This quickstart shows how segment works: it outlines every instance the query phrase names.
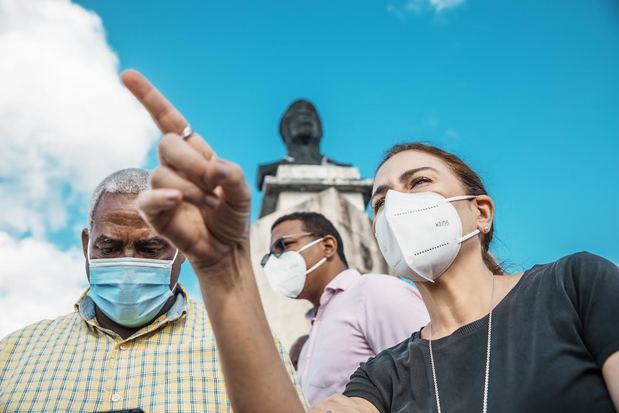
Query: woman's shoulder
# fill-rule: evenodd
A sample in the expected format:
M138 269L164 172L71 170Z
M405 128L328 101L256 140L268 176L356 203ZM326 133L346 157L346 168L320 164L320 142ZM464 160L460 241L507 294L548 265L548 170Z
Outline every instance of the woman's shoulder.
M380 411L389 411L395 388L411 385L405 380L408 376L412 359L411 354L411 345L415 342L416 332L411 337L392 347L384 350L360 365L350 378L343 393L348 397L359 397L369 401Z
M601 271L617 269L617 265L602 257L589 252L584 251L568 255L550 263L536 265L527 271L530 275L537 276L543 275L549 273L553 273L564 276L589 274L593 275Z
M582 251L565 256L556 261L557 264L572 267L591 266L595 267L600 266L606 266L611 265L617 267L612 262L600 256L586 251Z
M530 287L541 288L545 286L558 288L569 291L580 290L593 283L597 283L605 279L619 277L619 267L615 264L608 260L595 254L588 252L579 252L562 257L554 262L536 265L526 272L523 277L525 281Z
M419 337L419 330L401 342L393 346L382 351L372 358L369 359L366 363L366 368L373 369L381 369L385 367L385 365L393 365L393 366L405 364L411 359L411 353L413 349L420 345L421 341Z

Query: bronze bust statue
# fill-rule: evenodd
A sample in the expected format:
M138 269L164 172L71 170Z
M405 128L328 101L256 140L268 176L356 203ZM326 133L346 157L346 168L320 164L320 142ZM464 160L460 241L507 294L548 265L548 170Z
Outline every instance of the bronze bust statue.
M279 131L287 149L287 155L281 161L260 165L259 167L257 181L258 187L261 191L265 176L275 176L279 165L284 164L315 165L319 165L330 164L344 166L351 166L349 165L336 162L326 157L320 153L320 143L323 135L322 124L320 118L316 109L312 103L304 99L299 99L291 104L281 119Z

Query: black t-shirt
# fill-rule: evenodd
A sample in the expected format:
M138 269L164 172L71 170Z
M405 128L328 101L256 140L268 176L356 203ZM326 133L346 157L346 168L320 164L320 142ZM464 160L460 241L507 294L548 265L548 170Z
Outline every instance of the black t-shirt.
M605 360L619 349L619 267L603 258L587 253L577 253L550 264L536 266L525 272L520 281L493 310L488 413L563 412L615 412L601 373L601 368ZM365 398L381 412L437 412L428 343L416 332L407 340L382 352L362 365L352 376L344 392L345 396ZM481 412L485 374L488 320L487 316L457 330L449 336L433 341L433 351L442 412Z

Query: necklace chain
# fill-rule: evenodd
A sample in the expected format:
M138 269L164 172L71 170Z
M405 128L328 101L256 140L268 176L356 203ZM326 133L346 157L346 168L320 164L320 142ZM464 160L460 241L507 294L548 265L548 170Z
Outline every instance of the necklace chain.
M489 384L490 366L491 345L492 327L492 316L493 312L492 305L492 300L494 296L494 288L495 286L494 277L492 277L492 286L490 304L489 318L488 325L487 344L484 387L483 394L483 402L482 413L487 413L488 389ZM429 333L429 346L431 366L435 396L436 400L438 413L442 413L435 366L432 343L432 324L428 325Z

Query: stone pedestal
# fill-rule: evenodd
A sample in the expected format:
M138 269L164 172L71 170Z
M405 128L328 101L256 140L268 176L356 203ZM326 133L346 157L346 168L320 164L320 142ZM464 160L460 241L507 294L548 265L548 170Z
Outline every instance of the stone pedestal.
M268 250L270 243L270 229L275 220L281 216L298 211L309 211L321 213L331 220L342 236L346 256L350 266L357 269L362 273L374 272L387 274L388 268L377 245L372 231L370 217L364 212L371 193L372 180L360 179L358 168L329 165L280 165L276 177L267 176L263 186L263 198L261 218L252 225L250 235L252 260L257 279L262 301L270 324L274 334L278 336L287 348L299 337L307 333L310 325L303 315L312 307L308 301L290 299L277 294L271 289L259 263L261 258Z
M305 201L324 190L328 188L334 188L360 210L364 211L371 195L372 181L368 179L361 179L358 168L325 164L327 165L279 165L276 176L266 176L262 187L263 199L260 217L268 215L276 211L288 209Z

